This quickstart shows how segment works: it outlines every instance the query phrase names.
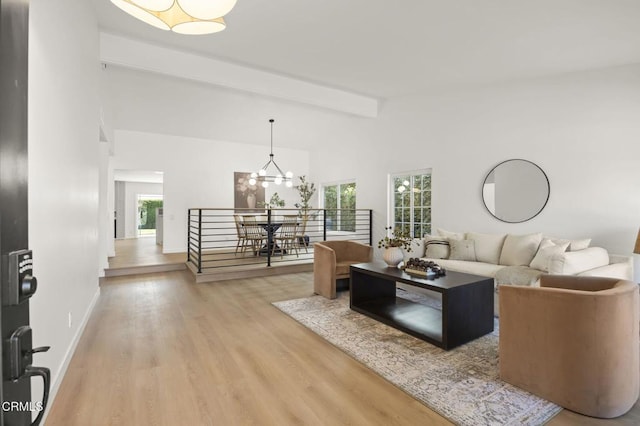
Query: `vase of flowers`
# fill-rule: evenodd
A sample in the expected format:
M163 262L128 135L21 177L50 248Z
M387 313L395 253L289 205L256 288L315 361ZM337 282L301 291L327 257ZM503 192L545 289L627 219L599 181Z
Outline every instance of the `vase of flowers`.
M412 249L411 246L413 241L411 236L409 233L398 228L393 229L387 226L386 231L391 231L391 234L386 236L378 242L378 248L384 248L383 259L389 267L397 267L399 263L403 261L404 257L403 249L410 253Z

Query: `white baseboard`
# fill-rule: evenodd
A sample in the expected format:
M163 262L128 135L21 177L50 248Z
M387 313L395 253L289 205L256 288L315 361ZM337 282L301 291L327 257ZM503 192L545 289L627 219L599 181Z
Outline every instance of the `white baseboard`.
M53 405L56 396L67 369L74 354L81 337L100 295L100 287L99 285L82 320L75 334L58 370L56 377L52 379L48 402L47 406L47 410L44 414L42 424L46 424L46 419L50 410Z

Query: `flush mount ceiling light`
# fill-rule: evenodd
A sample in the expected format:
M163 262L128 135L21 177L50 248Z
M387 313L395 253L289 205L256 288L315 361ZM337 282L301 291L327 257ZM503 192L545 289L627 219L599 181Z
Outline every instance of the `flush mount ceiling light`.
M150 25L163 30L170 30L180 34L197 35L214 33L224 30L226 26L223 16L230 12L236 4L236 0L110 0L113 4L132 16Z
M274 160L273 147L273 127L274 119L270 119L271 127L271 143L270 160L257 172L252 173L250 177L249 184L252 185L259 183L265 188L269 186L269 182L273 182L278 185L285 183L287 187L293 187L293 172L288 171L284 174L280 168ZM271 165L273 164L272 171L268 171Z

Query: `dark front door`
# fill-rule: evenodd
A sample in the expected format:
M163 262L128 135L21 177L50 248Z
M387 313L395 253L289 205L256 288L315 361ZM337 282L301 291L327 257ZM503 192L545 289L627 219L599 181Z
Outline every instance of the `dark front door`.
M45 383L46 395L49 387L49 370L32 366L33 354L48 348L33 348L29 320L29 297L36 291L37 281L32 277L33 257L28 249L28 157L27 153L28 77L28 24L29 0L0 0L0 259L0 320L2 351L0 426L31 425L32 411L39 415L34 423L39 423L46 404L45 399L32 404L31 395L31 377L41 376Z

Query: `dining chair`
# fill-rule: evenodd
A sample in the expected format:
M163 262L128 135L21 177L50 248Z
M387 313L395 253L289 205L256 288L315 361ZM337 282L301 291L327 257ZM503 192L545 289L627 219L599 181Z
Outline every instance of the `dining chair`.
M308 254L308 244L305 239L306 235L306 229L308 218L307 216L303 216L299 221L298 225L296 229L296 233L294 243L298 247L304 247L306 253Z
M283 218L282 225L279 230L278 234L274 237L275 243L272 248L272 257L275 253L275 249L279 246L280 253L282 258L286 250L294 250L298 258L299 256L298 249L295 242L297 237L298 218L297 215L284 215Z
M248 241L246 238L246 232L243 226L242 218L239 214L234 214L234 221L236 229L238 241L236 246L235 253L237 256L239 249L242 253Z
M249 245L253 248L252 249L254 255L258 255L263 243L265 237L263 234L263 229L258 223L255 216L247 215L243 217L243 226L245 233L245 239L250 244L245 244L244 248L242 251L243 254Z

